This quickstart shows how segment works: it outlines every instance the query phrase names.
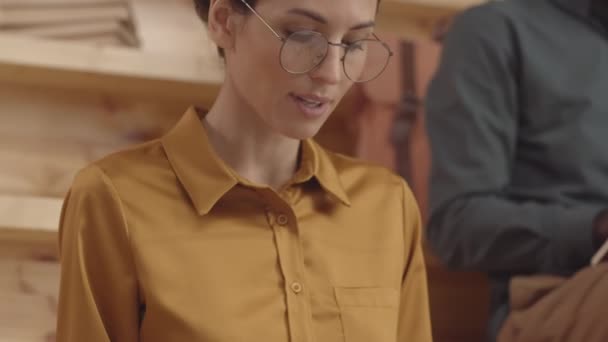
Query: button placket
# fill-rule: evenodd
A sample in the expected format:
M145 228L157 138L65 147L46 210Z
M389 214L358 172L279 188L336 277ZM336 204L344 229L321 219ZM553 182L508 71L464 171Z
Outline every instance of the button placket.
M307 298L302 279L302 269L297 227L297 219L293 208L290 203L291 193L288 191L277 196L274 192L272 197L269 192L265 198L266 205L265 210L269 226L273 231L276 243L279 261L284 281L284 292L285 290L289 325L291 334L291 340L298 341L308 340L309 331L311 331L311 323L305 318L311 315L307 302Z

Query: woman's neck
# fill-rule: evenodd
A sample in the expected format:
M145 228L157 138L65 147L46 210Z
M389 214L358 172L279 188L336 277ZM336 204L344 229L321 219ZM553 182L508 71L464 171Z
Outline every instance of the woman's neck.
M297 169L300 141L296 139L289 138L275 132L255 113L231 92L223 88L211 109L203 120L210 142L218 156L240 176L256 184L267 185L276 190L285 185L293 176Z

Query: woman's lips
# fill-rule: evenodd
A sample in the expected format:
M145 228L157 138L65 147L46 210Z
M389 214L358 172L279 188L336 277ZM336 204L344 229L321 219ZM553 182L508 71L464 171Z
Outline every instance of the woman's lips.
M310 94L295 94L293 93L289 95L304 115L311 118L318 118L324 116L328 110L331 102L328 98L316 95Z

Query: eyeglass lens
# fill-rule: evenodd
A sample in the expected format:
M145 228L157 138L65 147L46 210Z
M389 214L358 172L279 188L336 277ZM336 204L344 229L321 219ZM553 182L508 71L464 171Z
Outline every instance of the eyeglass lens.
M319 65L324 59L328 52L329 44L324 36L318 32L310 31L301 31L291 34L284 42L280 56L281 64L286 71L297 74L309 72ZM343 64L346 76L353 81L358 82L363 82L368 81L377 77L383 72L387 65L390 57L390 51L381 41L370 39L365 39L354 42L345 48ZM365 63L371 55L374 59L375 63Z

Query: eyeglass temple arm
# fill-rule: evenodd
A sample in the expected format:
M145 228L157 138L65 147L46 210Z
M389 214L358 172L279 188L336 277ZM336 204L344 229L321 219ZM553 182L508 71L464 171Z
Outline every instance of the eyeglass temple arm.
M261 17L261 16L248 2L244 0L240 0L254 15L260 19L265 26L281 41L285 39L280 35L267 23L265 19Z
M394 53L388 44L379 38L376 34L377 33L372 33L373 37L380 42L388 49L390 57L394 55Z

